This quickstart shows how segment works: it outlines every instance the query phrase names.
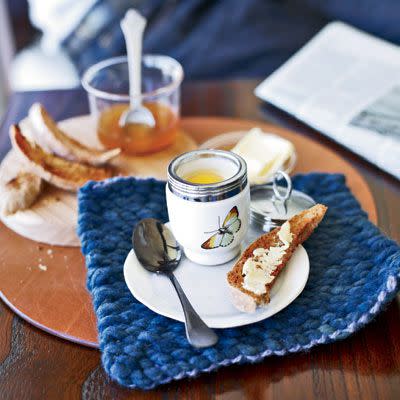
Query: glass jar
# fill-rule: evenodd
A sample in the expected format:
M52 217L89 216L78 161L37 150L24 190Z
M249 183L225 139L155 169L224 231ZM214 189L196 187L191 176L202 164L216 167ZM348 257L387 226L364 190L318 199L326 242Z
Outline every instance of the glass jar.
M118 57L105 60L94 65L85 72L82 79L82 84L88 95L90 113L96 119L98 138L105 148L121 148L122 152L133 155L147 154L158 151L172 144L176 138L178 127L180 111L180 86L183 79L183 69L177 61L167 56L157 55L144 55L142 59L142 94L136 99L152 112L157 125L153 128L143 124L129 124L122 128L119 123L120 116L129 106L129 79L127 57Z

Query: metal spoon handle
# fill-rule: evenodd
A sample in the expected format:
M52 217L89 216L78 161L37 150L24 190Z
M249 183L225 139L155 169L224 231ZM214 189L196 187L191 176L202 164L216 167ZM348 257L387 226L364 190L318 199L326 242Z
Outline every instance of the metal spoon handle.
M125 15L121 22L121 28L123 32L126 44L128 62L129 84L130 104L130 108L133 109L137 108L141 103L140 99L141 87L141 66L143 33L147 22L145 18L134 9L129 9Z
M178 281L173 273L170 272L166 274L171 281L177 293L182 306L185 317L185 326L187 338L190 344L197 348L209 347L214 345L218 342L218 337L214 331L206 325L191 305Z

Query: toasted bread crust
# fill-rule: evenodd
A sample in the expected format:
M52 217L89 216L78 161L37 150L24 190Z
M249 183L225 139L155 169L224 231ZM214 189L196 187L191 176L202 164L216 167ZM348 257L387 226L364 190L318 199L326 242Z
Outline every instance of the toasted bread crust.
M270 291L276 279L266 285L266 293L261 295L256 294L243 288L243 283L244 279L242 274L243 266L247 259L253 257L253 251L258 248L262 248L269 249L270 247L279 245L280 241L278 235L280 228L279 226L270 232L265 234L260 237L248 247L246 249L227 276L228 283L250 297L259 305L269 303L270 299ZM287 250L286 250L281 262L277 267L273 274L276 277L285 266L298 246L304 242L311 234L325 215L327 207L321 204L317 205L296 215L289 220L291 233L293 234L293 239Z
M13 148L21 159L25 162L28 170L55 186L66 190L75 191L88 181L91 180L99 181L113 176L113 169L106 167L96 167L66 160L52 154L46 152L38 145L28 140L21 132L17 124L10 127L10 136Z
M50 116L42 105L38 103L34 103L29 110L29 120L32 125L32 134L34 134L34 141L38 143L45 151L55 154L63 158L73 161L77 161L95 165L105 164L121 152L119 148L105 151L89 148L69 136L61 130ZM24 134L22 127L21 128Z
M0 190L1 194L0 199L0 211L5 215L13 214L20 210L28 208L33 204L39 195L42 189L42 179L34 174L24 171L20 171L18 174L8 181L0 185Z

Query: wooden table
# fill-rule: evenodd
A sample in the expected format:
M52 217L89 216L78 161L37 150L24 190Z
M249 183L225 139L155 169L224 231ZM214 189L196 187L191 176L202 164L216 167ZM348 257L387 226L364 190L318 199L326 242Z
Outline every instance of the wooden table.
M333 344L320 346L307 353L283 357L272 357L259 364L228 367L192 380L185 380L163 386L151 392L125 390L109 380L102 368L98 351L67 342L40 331L13 314L4 304L0 302L0 399L7 399L107 399L123 399L127 398L148 399L201 399L216 398L225 400L246 398L251 399L269 398L274 399L400 399L400 328L399 301L395 300L374 322L350 338ZM277 123L323 143L335 150L352 163L366 179L370 186L376 201L380 228L395 240L400 241L400 186L399 182L279 110L258 101L252 93L257 81L227 81L215 82L187 83L183 89L183 115L213 115L265 120ZM57 120L88 112L88 107L85 94L79 89L73 90L20 93L13 95L0 130L0 159L10 147L7 133L9 125L25 116L30 105L35 101L41 101Z

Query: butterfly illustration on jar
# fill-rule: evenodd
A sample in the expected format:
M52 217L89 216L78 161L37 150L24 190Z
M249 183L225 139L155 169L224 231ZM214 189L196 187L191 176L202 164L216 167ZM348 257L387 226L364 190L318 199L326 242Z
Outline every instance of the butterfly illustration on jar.
M226 247L230 245L234 240L234 234L240 230L242 224L239 218L239 214L237 206L234 206L229 212L225 218L223 223L221 227L220 221L220 217L218 217L218 229L203 233L208 234L214 234L200 246L204 249L214 249L220 247Z

